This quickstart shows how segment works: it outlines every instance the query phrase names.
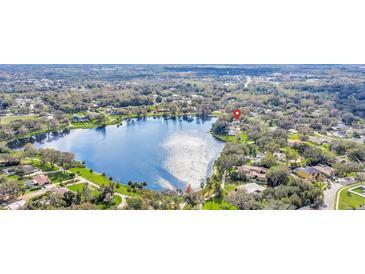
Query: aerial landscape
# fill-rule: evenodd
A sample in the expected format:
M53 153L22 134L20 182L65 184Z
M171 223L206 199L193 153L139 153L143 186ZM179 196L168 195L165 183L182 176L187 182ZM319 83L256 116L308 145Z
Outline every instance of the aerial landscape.
M356 210L365 208L365 65L99 65L0 65L0 210L7 210L214 210Z

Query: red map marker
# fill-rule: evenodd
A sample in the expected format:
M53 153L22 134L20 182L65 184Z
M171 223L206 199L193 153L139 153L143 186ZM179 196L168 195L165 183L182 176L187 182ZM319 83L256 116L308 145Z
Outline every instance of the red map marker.
M242 112L238 109L236 109L232 112L233 114L233 116L237 119L235 120L239 120L241 113Z

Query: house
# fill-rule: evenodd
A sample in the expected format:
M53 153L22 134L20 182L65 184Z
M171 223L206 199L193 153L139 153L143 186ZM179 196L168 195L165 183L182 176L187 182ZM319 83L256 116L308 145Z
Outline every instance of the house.
M322 175L320 171L315 168L311 166L304 167L306 168L301 167L294 169L293 172L298 176L303 179L311 181L320 181L324 180L324 176Z
M241 186L237 187L237 191L242 190L250 194L251 193L259 193L265 190L265 187L261 186L256 183L246 183L248 184L240 185Z
M34 185L37 185L42 186L46 185L50 183L48 177L45 175L41 174L37 174L37 175L33 177L33 181Z
M55 187L50 191L53 191L54 195L56 195L58 197L63 197L66 192L68 192L68 189L63 187Z
M38 169L30 165L22 165L18 167L18 172L22 174L27 175L34 173L38 171Z
M247 179L252 180L266 181L266 173L267 169L262 167L245 165L241 165L243 166L238 167L238 172L245 175Z
M72 118L72 121L75 122L79 123L84 122L88 122L89 120L89 118L85 116L74 115Z
M326 165L317 165L315 166L314 167L314 168L327 177L331 177L335 175L335 170L332 168Z

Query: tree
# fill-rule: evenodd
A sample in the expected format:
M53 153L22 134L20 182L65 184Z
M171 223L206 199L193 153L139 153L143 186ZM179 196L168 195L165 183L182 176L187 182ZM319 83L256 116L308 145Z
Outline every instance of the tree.
M65 203L66 207L68 207L74 204L77 205L81 203L81 194L79 193L76 194L70 191L64 192L63 199Z
M25 189L23 183L13 179L9 179L4 176L0 176L0 202L4 202L15 199L19 196L24 193Z
M271 153L267 153L264 158L262 158L260 162L260 166L267 168L270 168L276 165L277 163L277 158Z
M62 152L59 157L59 159L58 159L61 166L65 169L69 169L71 167L75 157L73 153L67 152Z
M225 121L219 120L215 122L212 127L212 132L219 135L224 135L228 134L228 123Z
M289 175L290 173L289 169L285 166L274 166L268 170L266 174L267 180L268 185L275 187L281 184L284 184L288 182Z
M143 199L138 197L130 197L126 198L127 205L126 208L129 209L135 210L139 210L143 209Z
M108 205L112 199L114 192L114 185L112 184L108 185L102 185L99 190L100 191L99 195L97 199L97 202L100 202L105 204Z
M365 147L356 147L358 148L354 148L350 150L349 150L348 154L349 158L353 160L354 161L364 161L365 159Z
M256 198L255 194L249 194L242 190L234 192L232 192L228 193L226 201L242 210L254 210L261 209L262 207L261 203Z
M37 153L38 151L31 143L27 143L24 147L24 153L26 157L34 157Z

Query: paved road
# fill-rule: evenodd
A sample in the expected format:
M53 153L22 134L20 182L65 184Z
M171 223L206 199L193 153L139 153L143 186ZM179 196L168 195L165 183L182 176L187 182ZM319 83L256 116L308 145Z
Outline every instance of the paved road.
M335 206L336 194L339 189L343 187L344 186L338 183L332 183L330 189L326 189L324 192L324 202L325 206L321 209L327 210L331 210L335 209Z

